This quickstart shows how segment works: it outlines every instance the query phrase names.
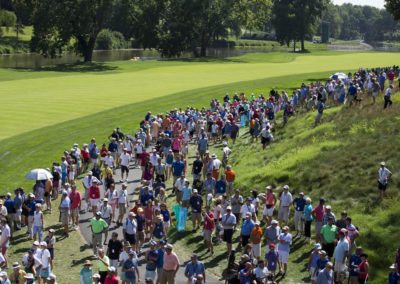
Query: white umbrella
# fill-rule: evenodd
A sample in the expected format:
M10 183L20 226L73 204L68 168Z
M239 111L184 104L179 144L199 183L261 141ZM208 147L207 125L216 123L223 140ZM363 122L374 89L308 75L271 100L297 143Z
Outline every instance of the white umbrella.
M44 169L32 169L25 177L26 179L31 180L46 180L50 178L53 178L52 174L48 171Z
M337 73L336 73L330 76L331 79L347 80L348 78L348 76L344 73L339 72Z

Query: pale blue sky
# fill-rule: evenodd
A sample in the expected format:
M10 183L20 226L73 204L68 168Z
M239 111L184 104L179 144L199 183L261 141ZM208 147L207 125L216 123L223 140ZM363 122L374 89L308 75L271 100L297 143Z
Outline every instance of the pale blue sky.
M344 3L350 3L356 5L366 5L373 6L379 8L384 8L384 5L385 1L383 0L333 0L333 3L336 4L340 5Z

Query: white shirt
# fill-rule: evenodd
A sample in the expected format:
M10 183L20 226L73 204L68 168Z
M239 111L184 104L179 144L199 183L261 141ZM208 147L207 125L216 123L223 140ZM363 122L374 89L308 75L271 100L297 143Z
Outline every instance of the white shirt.
M144 147L143 146L142 144L137 144L135 148L135 152L138 154L142 154L143 152Z
M269 276L269 271L267 267L261 268L258 266L254 269L254 273L257 279L258 278L267 278L268 274Z
M41 260L43 269L44 268L48 268L49 266L49 258L51 257L50 253L48 249L44 249L41 254Z
M246 204L242 205L241 208L240 212L242 215L243 220L245 217L246 219L246 215L249 211L251 214L255 213L255 206L252 204L249 205L249 206Z
M100 207L100 211L102 215L100 216L104 219L109 219L111 216L112 212L112 208L108 203L105 207L103 203Z
M6 224L7 225L3 226L2 231L0 238L0 245L2 245L6 247L8 247L10 240L11 234L10 227ZM5 242L8 237L8 241L5 243L3 242Z
M378 171L379 181L382 184L387 184L387 180L389 176L389 175L393 174L385 167L380 167Z
M132 145L130 141L124 141L123 145L124 143L124 147L125 149L126 147L127 151L132 151Z
M82 182L83 182L84 187L88 189L92 186L94 180L99 180L96 177L92 176L88 176L90 175L84 177Z
M283 207L288 207L292 204L293 200L292 196L290 192L284 193L286 192L283 192L280 198L280 206Z
M118 203L121 204L126 204L127 200L127 192L126 188L124 191L124 189L120 189L118 192Z
M37 248L33 256L34 256L35 260L35 268L36 268L42 265L41 257L42 255L42 249L38 248Z
M150 162L154 167L158 165L158 159L161 157L157 154L155 154L150 155Z
M3 205L2 205L0 209L0 215L6 217L8 214L7 208Z
M126 153L122 153L120 156L121 161L121 165L124 166L128 167L129 165L130 158L130 154Z
M43 214L41 211L38 212L35 210L33 218L33 225L36 226L40 227L43 226L42 218Z
M220 160L218 159L213 159L212 163L213 169L218 170L221 166L222 164Z
M184 187L187 180L186 178L182 179L183 178L178 178L180 179L177 179L174 186L179 190L177 191L182 191L183 186Z
M110 167L111 168L113 167L114 163L114 158L111 156L107 156L103 158L104 163Z
M223 148L223 153L224 157L227 157L225 158L229 157L229 156L231 152L230 148L226 146Z

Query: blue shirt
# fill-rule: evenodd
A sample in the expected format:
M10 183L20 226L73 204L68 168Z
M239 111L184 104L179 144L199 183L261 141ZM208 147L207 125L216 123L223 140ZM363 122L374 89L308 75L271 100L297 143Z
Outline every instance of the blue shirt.
M294 204L296 212L297 211L303 211L306 204L306 200L304 198L298 197L294 199Z
M307 204L309 205L305 205L304 210L303 216L306 221L312 221L313 219L312 215L312 211L313 209L311 204Z
M128 259L124 262L123 267L125 269L129 269L134 268L134 270L135 270L135 267L137 267L137 263L135 259L129 260L131 259ZM136 276L135 271L127 271L125 271L125 277L126 279L130 279L132 280L136 278Z
M151 200L155 200L154 199L153 195L151 191L148 191L148 192L141 195L140 197L140 201L142 206L147 207L147 203Z
M215 189L215 193L218 194L224 194L226 191L226 182L223 180L219 180L216 182Z
M200 213L202 209L202 207L203 201L201 196L199 195L194 195L190 198L190 202L193 214L194 213Z
M16 211L14 205L14 200L10 198L8 199L4 202L4 206L7 208L7 212L8 214L12 214L16 213Z
M255 225L253 220L249 219L251 220L245 220L242 225L241 230L241 234L245 236L250 236L251 232Z
M118 144L113 142L111 143L109 143L108 150L108 151L113 152L117 152L118 148Z
M361 263L361 259L360 256L356 255L357 254L352 254L350 258L350 265L349 270L350 268L349 275L352 276L357 276L358 274L359 273L354 271L355 266L357 266Z
M163 221L166 222L170 221L170 214L168 210L160 210L160 212L163 217Z
M160 222L158 223L154 223L154 227L153 234L156 238L160 239L164 237L163 224L164 223Z
M182 199L183 201L187 201L190 200L191 195L192 191L193 190L189 187L183 187L182 190Z
M179 160L180 161L174 161L172 164L173 175L176 176L181 176L183 172L184 168L184 164L183 161Z
M204 276L205 268L204 263L197 261L197 263L193 263L191 260L187 265L185 269L185 276L190 277L200 274L203 274Z
M26 206L30 209L32 209L29 212L29 216L34 216L34 214L36 207L36 201L32 200L31 200L27 202Z
M349 88L348 93L353 96L357 94L357 88L353 85L352 84Z
M245 272L246 273L249 271L245 268L241 270L240 271L239 276L240 280L240 284L251 284L252 280L251 282L251 277L249 276L250 277L245 276Z
M163 249L158 249L157 252L158 250L158 254L159 256L157 260L157 268L162 268L163 266L164 253L165 253Z
M271 271L275 271L277 268L277 263L279 259L279 254L278 252L274 250L275 251L270 250L265 256L265 260L266 258L268 262L267 269Z
M22 207L23 200L21 196L21 194L20 196L19 194L15 196L14 199L14 205L15 209L21 209Z
M397 284L400 279L400 273L394 272L390 272L388 276L388 284Z

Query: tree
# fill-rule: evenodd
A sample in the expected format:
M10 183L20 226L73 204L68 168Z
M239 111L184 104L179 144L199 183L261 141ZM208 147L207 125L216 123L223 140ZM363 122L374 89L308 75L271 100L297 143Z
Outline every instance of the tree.
M0 10L0 35L2 35L2 27L8 29L15 26L16 22L16 18L17 20L15 13L5 10Z
M113 6L113 0L38 0L33 13L33 21L34 31L31 43L31 50L39 52L46 56L54 57L61 54L64 48L72 43L73 48L76 53L83 56L85 62L91 61L96 40L98 34L105 26L110 17Z
M393 16L396 21L400 20L400 0L385 0L385 7Z
M298 39L301 43L301 51L305 50L304 42L307 37L312 37L315 31L318 22L326 5L326 0L275 0L273 8L275 19L273 23L275 28L278 41L282 44L284 43L288 44L292 39L295 43Z

